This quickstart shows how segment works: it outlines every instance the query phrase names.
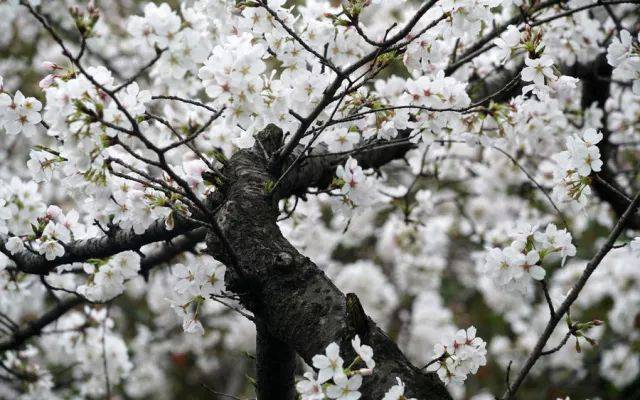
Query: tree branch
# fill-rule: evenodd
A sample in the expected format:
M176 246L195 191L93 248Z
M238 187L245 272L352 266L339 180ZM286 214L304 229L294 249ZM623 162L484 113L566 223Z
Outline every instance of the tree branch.
M170 261L183 252L191 250L199 243L204 241L206 236L206 229L202 228L198 228L190 232L185 233L185 235L167 243L160 249L147 255L141 260L139 273L147 280L149 275L150 270L159 265Z
M117 229L108 235L97 238L76 241L66 245L64 255L50 261L43 256L26 250L13 255L6 249L5 245L8 238L0 234L0 251L9 257L16 265L17 270L25 273L41 275L46 275L56 267L60 265L86 261L87 259L108 257L127 250L135 250L147 244L170 239L190 231L196 227L191 223L176 217L173 230L167 230L165 226L165 220L156 221L142 234L138 235L132 230L125 230Z
M350 152L340 153L329 153L326 144L319 144L312 148L306 156L302 155L302 161L284 177L274 194L276 198L280 199L295 195L304 195L308 188L315 187L319 189L324 189L328 187L334 178L337 166L343 163L350 156L356 159L361 167L365 169L370 168L376 169L394 160L403 158L407 151L416 148L416 144L408 140L410 133L409 129L399 132L396 138L392 140L375 139L364 144L360 148ZM288 159L284 169L298 158L305 149L305 146L298 146Z
M78 305L82 303L82 299L75 297L60 303L55 307L36 320L27 324L25 328L17 330L8 341L0 342L0 353L10 350L16 349L20 347L28 340L33 337L40 335L43 329L50 324L58 320L63 315Z

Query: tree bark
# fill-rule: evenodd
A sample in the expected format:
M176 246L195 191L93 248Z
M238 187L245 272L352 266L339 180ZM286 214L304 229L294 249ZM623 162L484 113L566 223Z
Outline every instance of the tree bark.
M256 346L257 398L259 400L295 400L296 395L295 384L296 355L295 350L285 343L270 334L266 325L260 321L256 321L256 327L257 333Z
M225 277L227 289L238 294L243 305L254 314L259 321L272 337L289 346L310 365L313 356L323 352L328 344L335 341L340 345L343 358L348 362L355 357L350 342L356 332L356 327L349 325L345 296L312 261L298 252L283 236L277 224L279 198L293 191L286 190L270 193L266 190L279 176L280 170L271 171L269 156L277 151L282 141L282 131L271 125L258 135L256 146L252 150L240 150L228 161L223 171L229 183L213 195L212 203L221 204L216 215L217 222L235 253L235 257L229 255L220 239L213 232L207 236L208 252L229 267ZM392 340L368 318L368 325L365 332L360 332L364 342L372 347L377 365L372 376L365 377L361 391L364 399L380 399L388 389L396 383L396 377L401 378L407 387L408 395L422 400L451 398L435 374L424 374L410 363ZM312 176L306 179L306 187L319 186L318 182L326 177L326 172L335 173L335 166L323 159L323 170L309 170ZM398 153L388 151L368 154L370 166L374 167L379 157L384 163L403 156L409 147ZM295 193L303 189L304 175L295 170L290 178L296 184ZM292 374L285 362L286 371L271 371L280 376L286 373Z

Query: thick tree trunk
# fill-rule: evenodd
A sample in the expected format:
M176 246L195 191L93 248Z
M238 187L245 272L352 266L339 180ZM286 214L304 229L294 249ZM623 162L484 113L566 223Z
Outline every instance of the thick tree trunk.
M264 323L257 321L256 326L257 333L256 348L257 394L257 400L295 400L296 394L294 377L296 365L296 355L295 350L285 343L271 335Z
M434 374L424 374L410 363L391 339L370 320L365 328L352 326L347 310L345 296L310 259L302 255L283 237L276 222L278 214L278 200L288 189L269 194L267 189L277 178L280 171L270 171L270 163L266 156L273 153L281 144L282 132L273 125L260 134L255 149L239 151L229 160L223 171L229 183L211 199L213 204L221 204L215 217L235 255L228 254L221 240L212 232L207 238L209 252L228 266L226 277L227 288L239 295L244 306L254 313L260 325L258 333L265 328L272 337L293 348L309 365L314 354L323 353L329 343L338 342L344 359L349 361L355 357L350 342L357 330L364 342L373 347L377 364L372 376L365 377L361 391L364 399L380 399L389 388L395 384L398 376L407 386L409 395L423 400L451 398L445 388ZM306 179L307 187L318 181L327 170L332 176L336 167L324 162L321 167L328 169L324 172L311 168L312 179ZM383 163L402 156L392 150L380 154ZM296 184L296 192L302 189L303 176L295 172L291 175ZM272 371L278 376L293 373L286 362L282 371ZM369 166L375 166L371 154L362 154L363 158L370 157Z

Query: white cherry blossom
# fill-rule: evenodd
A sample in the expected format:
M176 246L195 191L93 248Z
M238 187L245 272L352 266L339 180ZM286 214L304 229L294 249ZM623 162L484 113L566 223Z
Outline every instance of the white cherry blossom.
M340 356L340 351L339 346L335 343L331 343L327 347L324 355L315 355L313 358L313 366L318 369L318 381L322 383L335 378L344 376L343 365L344 361Z

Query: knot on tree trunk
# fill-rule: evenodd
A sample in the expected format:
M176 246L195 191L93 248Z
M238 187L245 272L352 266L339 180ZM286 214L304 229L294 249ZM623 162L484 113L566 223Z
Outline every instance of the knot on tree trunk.
M283 141L283 133L282 129L277 126L273 124L269 124L265 129L259 132L256 136L256 145L261 147L267 154L271 155L281 148Z

